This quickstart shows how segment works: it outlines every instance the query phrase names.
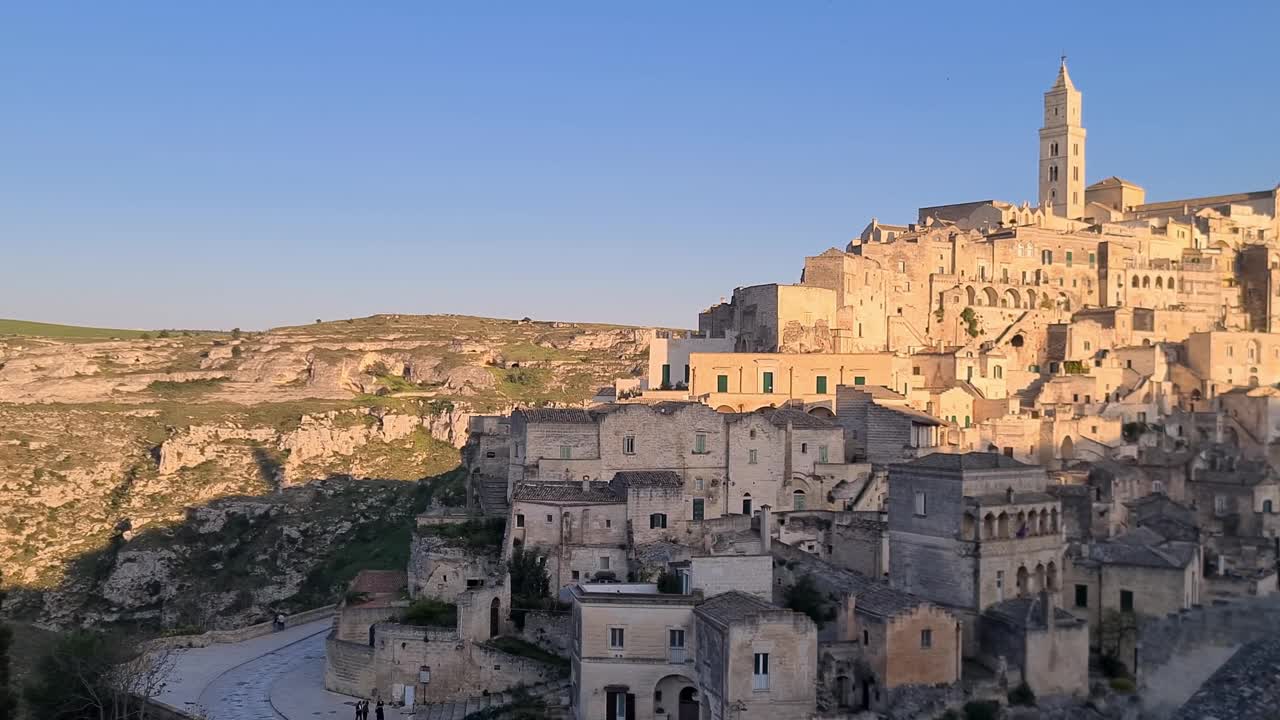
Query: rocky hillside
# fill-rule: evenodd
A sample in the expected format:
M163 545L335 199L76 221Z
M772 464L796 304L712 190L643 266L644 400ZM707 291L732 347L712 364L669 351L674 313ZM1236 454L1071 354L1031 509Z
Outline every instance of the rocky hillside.
M516 404L573 404L585 402L602 383L640 372L647 343L644 329L444 316L385 315L243 334L161 332L128 338L0 336L0 508L0 569L25 600L24 609L50 622L135 622L222 627L328 597L361 563L396 565L405 553L391 541L428 502L462 502L460 479L447 471L456 466L471 414L505 411Z

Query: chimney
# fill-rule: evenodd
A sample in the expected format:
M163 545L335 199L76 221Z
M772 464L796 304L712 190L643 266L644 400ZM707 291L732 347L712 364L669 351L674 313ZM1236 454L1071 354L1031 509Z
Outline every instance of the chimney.
M760 530L762 554L769 554L771 550L770 506L766 504L760 507Z
M1056 602L1055 593L1048 590L1042 590L1040 593L1040 598L1042 613L1042 619L1048 631L1052 632L1055 628Z
M584 475L582 481L582 492L585 494L590 492L590 475Z

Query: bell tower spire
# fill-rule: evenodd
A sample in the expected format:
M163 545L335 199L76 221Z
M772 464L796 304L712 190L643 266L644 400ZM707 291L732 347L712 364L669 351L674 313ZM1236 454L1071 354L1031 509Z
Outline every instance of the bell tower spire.
M1038 181L1040 206L1052 205L1054 214L1069 219L1080 219L1084 214L1085 182L1085 149L1086 131L1082 124L1082 105L1081 94L1076 88L1069 74L1065 54L1060 59L1060 65L1056 79L1052 86L1044 95L1044 121L1040 132L1039 179Z

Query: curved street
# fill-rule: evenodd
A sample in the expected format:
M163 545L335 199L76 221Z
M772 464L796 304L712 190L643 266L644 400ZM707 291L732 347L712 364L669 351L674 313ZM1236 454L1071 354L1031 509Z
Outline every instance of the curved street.
M326 619L238 643L221 644L175 651L175 663L165 690L157 699L180 710L202 714L211 720L292 720L354 717L354 698L326 691L323 687L325 639L332 626L332 619Z

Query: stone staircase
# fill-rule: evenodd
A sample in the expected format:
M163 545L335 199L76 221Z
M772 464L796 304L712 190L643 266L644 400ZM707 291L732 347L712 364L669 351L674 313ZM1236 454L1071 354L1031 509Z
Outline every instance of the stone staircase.
M414 720L463 720L472 714L487 710L491 711L485 715L495 718L502 717L503 709L512 704L515 698L515 693L508 691L451 702L427 705L419 707L413 716ZM546 704L545 717L554 719L559 718L568 718L570 701L569 694L570 683L568 679L560 679L527 688L527 695L532 698L542 698Z
M507 480L503 478L480 477L480 503L483 514L487 516L506 517L509 511L509 506L507 500Z

